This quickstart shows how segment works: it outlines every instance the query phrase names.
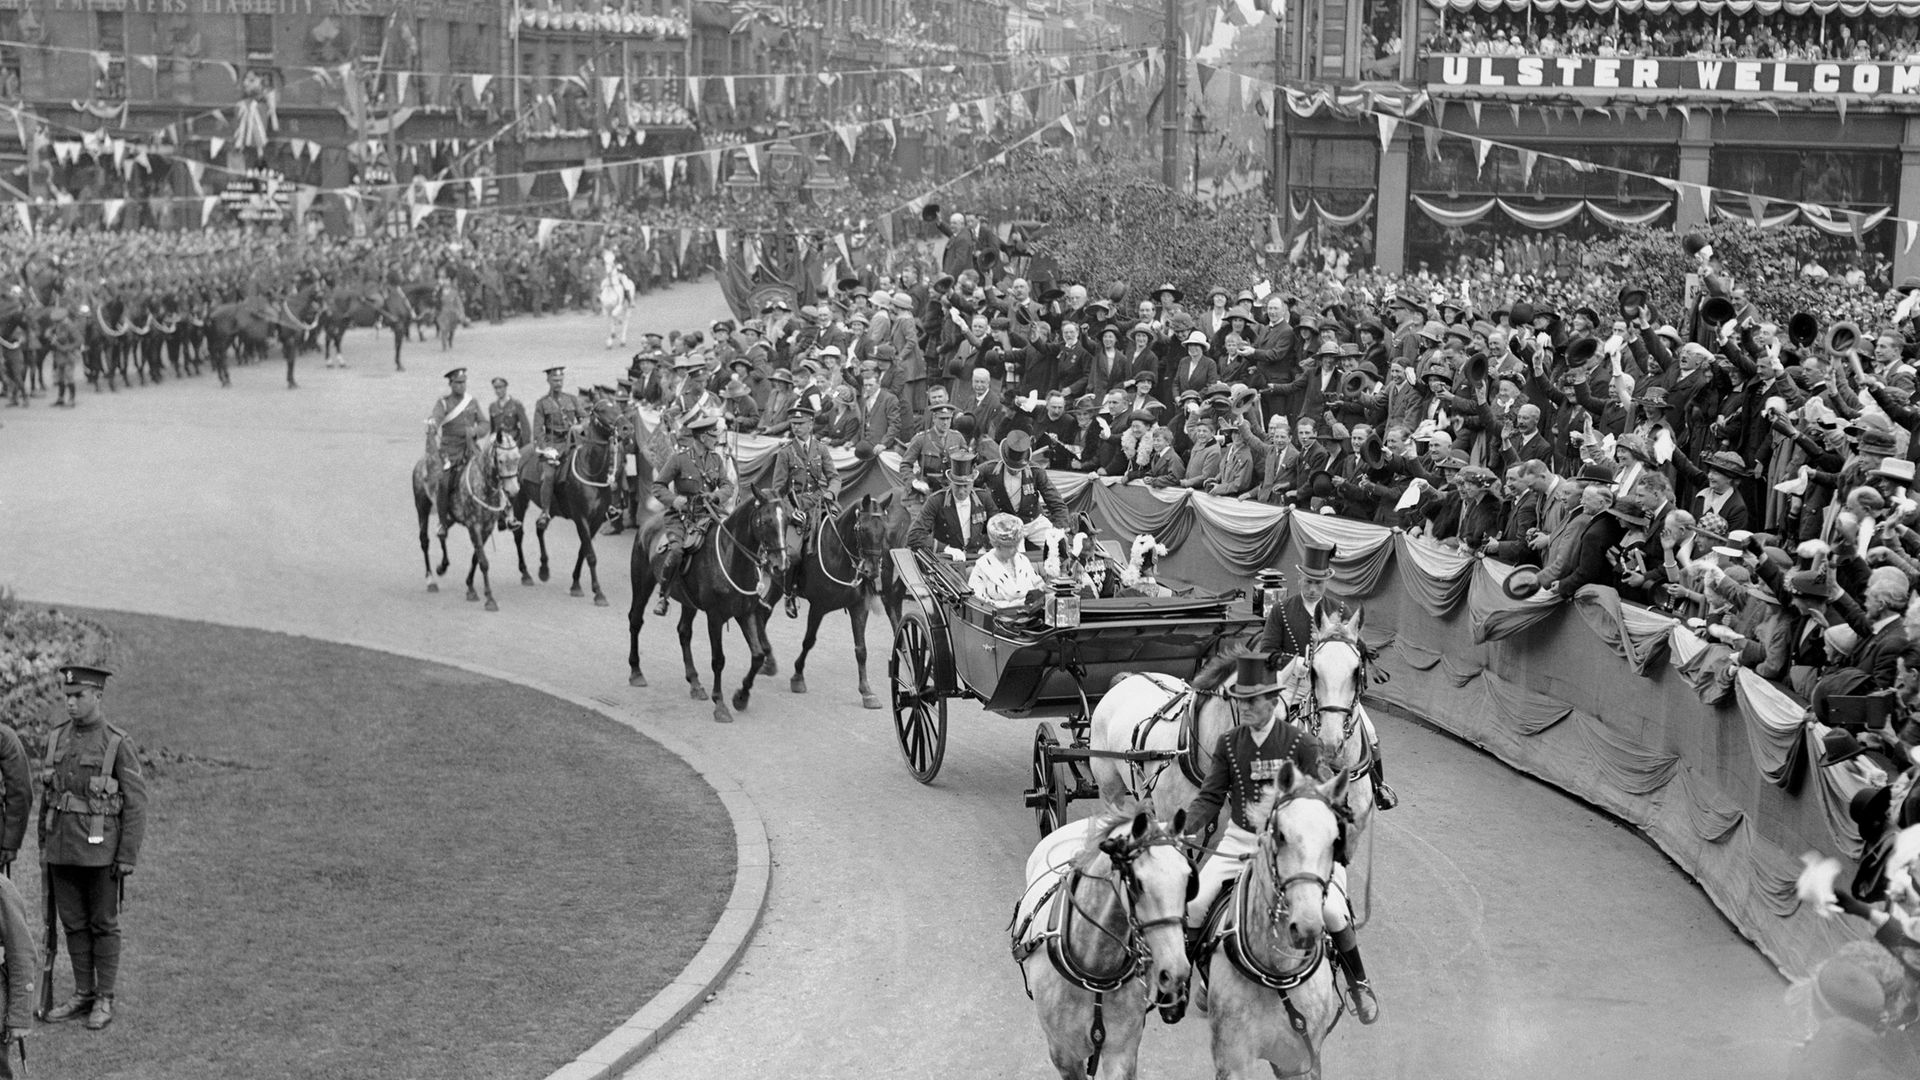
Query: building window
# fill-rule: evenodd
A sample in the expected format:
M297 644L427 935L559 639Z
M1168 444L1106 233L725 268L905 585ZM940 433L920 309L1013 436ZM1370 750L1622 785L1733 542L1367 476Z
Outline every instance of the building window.
M272 63L275 51L273 19L271 15L245 15L244 20L244 37L246 54L248 61Z
M101 100L123 100L127 97L125 51L124 14L119 12L99 12L95 14L96 49L108 57L104 71L95 63L94 97Z
M384 16L369 15L360 17L359 48L361 59L367 62L378 62L383 54L387 22Z

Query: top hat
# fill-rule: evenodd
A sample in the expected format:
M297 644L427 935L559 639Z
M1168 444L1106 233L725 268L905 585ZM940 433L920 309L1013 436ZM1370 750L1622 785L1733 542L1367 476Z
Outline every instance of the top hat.
M1279 689L1278 679L1265 654L1244 653L1235 657L1235 672L1233 681L1222 691L1228 697L1246 699L1274 693Z
M1731 300L1723 296L1709 296L1700 303L1698 311L1701 319L1710 325L1717 326L1737 317L1738 312Z
M1618 305L1623 314L1630 310L1637 312L1646 306L1649 295L1648 290L1642 286L1631 285L1620 288L1617 298Z
M1804 348L1811 346L1819 336L1819 321L1813 314L1806 312L1797 312L1790 316L1787 327L1789 340L1792 344Z
M938 203L929 203L921 208L921 216L922 220L929 223L938 221L941 216L941 205Z
M1296 570L1305 577L1316 580L1326 580L1332 577L1331 561L1336 553L1335 547L1308 543L1302 543L1302 561L1296 564Z
M977 476L977 458L970 450L958 450L949 457L947 473L949 480L961 479L972 480Z
M1031 452L1032 446L1031 438L1026 431L1016 429L1001 440L1000 449L1003 462L1009 467L1019 467L1025 464Z

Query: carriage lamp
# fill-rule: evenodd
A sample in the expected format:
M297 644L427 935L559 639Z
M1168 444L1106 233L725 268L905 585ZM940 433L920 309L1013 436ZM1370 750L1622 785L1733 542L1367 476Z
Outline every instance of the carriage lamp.
M1049 591L1045 599L1044 615L1047 625L1057 629L1076 629L1081 623L1081 607L1077 581L1068 576L1059 576L1049 581Z
M1281 571L1272 567L1256 572L1256 586L1252 599L1253 611L1256 616L1264 617L1269 610L1276 610L1285 600L1285 578Z

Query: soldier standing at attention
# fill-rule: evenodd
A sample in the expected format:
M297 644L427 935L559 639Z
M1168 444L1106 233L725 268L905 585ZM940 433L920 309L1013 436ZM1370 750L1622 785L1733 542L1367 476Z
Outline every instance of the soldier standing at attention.
M12 865L23 842L32 803L33 766L15 730L0 722L0 875L10 875Z
M541 512L537 525L544 528L551 519L554 480L557 474L560 458L569 444L574 431L585 416L585 410L577 397L564 391L565 366L556 366L545 369L549 392L536 401L533 444L542 458L540 478L540 500Z
M122 883L134 870L145 829L147 794L134 746L123 731L107 723L100 706L109 671L79 665L60 668L69 722L52 730L48 739L39 838L55 905L65 936L76 986L71 998L47 1013L47 1022L62 1022L85 1014L86 1029L98 1031L110 1024L122 946L118 920Z
M454 492L462 469L471 457L482 434L487 431L487 421L478 403L466 390L466 367L457 367L445 373L450 388L448 394L436 400L433 411L426 422L428 430L426 452L428 458L442 461L436 492L439 519L438 536L443 541L447 538L452 522Z

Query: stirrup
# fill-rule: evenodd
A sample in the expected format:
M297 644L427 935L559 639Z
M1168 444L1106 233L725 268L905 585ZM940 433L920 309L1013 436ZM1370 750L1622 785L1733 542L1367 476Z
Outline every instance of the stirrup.
M1383 782L1375 782L1375 803L1378 809L1385 811L1395 808L1399 801L1397 795L1392 788Z
M789 591L784 598L784 608L786 616L790 619L798 619L798 610L797 597Z
M661 591L655 604L653 612L656 617L663 617L668 613L670 602L670 598L664 588Z
M1358 1021L1364 1025L1370 1025L1377 1022L1379 1014L1378 998L1367 979L1356 979L1349 976L1345 980L1346 984L1345 993L1341 995L1346 1005Z

